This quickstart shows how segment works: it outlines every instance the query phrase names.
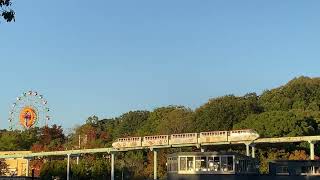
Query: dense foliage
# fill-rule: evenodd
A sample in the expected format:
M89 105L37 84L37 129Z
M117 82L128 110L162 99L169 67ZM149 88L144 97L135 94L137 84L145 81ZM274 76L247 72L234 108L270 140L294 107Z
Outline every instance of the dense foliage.
M67 136L63 132L62 128L58 126L31 129L23 132L4 130L0 132L0 150L22 150L43 151L84 148L110 147L112 142L118 137L139 136L157 134L164 134L218 130L226 130L248 128L256 129L262 137L271 137L313 135L319 134L320 116L320 78L299 77L292 80L284 86L266 91L259 95L252 93L239 97L231 95L210 99L207 103L194 110L181 106L170 106L157 108L152 111L130 111L118 117L100 120L95 116L89 117L85 124L75 128L73 132ZM116 154L116 178L121 179L140 179L152 177L153 167L153 157L151 151L143 150ZM306 143L299 144L257 145L257 156L261 162L261 172L268 172L267 161L273 159L307 159L309 150ZM81 156L79 165L76 165L73 157L71 168L73 179L102 179L109 176L110 168L110 157L105 154ZM65 161L57 161L56 157L51 157L44 159L37 159L32 162L33 167L45 179L54 176L65 177ZM167 154L182 149L164 149L159 152L159 177L165 177L166 173L165 166ZM231 146L236 151L244 152L244 146ZM181 150L191 151L199 149L186 148ZM317 147L316 154L320 153Z
M0 0L0 17L2 17L6 22L10 22L15 20L15 13L11 8L12 3L11 0Z

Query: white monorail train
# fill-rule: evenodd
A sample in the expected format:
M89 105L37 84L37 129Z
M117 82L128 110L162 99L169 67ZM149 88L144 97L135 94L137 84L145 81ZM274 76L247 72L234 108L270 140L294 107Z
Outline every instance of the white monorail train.
M259 138L259 134L255 131L251 129L246 129L244 130L220 131L193 133L176 134L168 135L158 135L152 136L136 137L120 138L115 141L112 145L115 149L128 148L143 147L166 146L174 145L189 144L206 144L224 142L228 142L233 143L231 142L246 141L251 141L255 140Z

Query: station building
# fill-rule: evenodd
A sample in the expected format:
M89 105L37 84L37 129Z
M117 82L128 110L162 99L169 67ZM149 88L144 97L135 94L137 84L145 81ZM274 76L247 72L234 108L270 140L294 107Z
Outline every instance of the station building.
M167 180L244 180L315 180L320 180L320 160L301 160L297 161L287 160L283 160L271 161L269 164L269 174L259 174L259 162L254 158L242 154L231 152L177 152L169 155L167 159Z
M10 176L25 176L27 172L25 171L29 168L27 168L28 160L23 158L9 158L4 160L4 161L7 165L7 171L5 174L5 175ZM28 154L32 152L30 151L0 151L0 155L6 155L23 154Z

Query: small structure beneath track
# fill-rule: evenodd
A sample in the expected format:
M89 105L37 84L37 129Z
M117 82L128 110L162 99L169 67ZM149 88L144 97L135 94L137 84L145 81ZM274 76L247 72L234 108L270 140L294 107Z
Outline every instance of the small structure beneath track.
M217 175L221 174L225 175L248 174L258 174L258 161L254 158L246 156L242 154L231 152L180 152L178 153L170 154L167 159L167 164L168 180L187 179L191 177L197 177L212 175Z

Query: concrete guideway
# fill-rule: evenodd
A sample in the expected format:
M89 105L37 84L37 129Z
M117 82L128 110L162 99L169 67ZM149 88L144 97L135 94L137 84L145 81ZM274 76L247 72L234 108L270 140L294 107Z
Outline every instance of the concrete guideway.
M176 145L155 146L145 147L138 147L115 149L117 148L104 148L86 149L74 150L58 151L44 152L40 152L25 154L14 154L10 153L2 155L0 155L0 159L5 158L3 159L10 158L25 158L29 160L34 157L59 156L67 156L67 180L69 180L70 166L70 156L77 156L77 163L80 154L106 153L111 154L111 180L114 180L114 172L115 152L122 152L127 151L140 150L145 149L153 151L154 157L154 179L157 180L157 153L158 149L166 148L185 147L190 147L194 146L199 148L202 146L217 145L240 144L246 144L246 155L250 157L250 146L252 149L252 157L255 157L255 144L274 143L285 143L304 142L308 142L310 145L310 159L313 160L315 156L314 151L314 145L318 141L320 141L320 136L302 136L300 137L290 137L268 138L259 138L255 140L251 141L236 141L232 142L224 141L220 142L197 144L199 143L188 143ZM28 176L28 170L26 174ZM26 168L29 169L29 167Z
M260 138L254 141L254 143L258 144L263 143L286 143L301 142L318 141L320 141L320 136L301 136L299 137L287 137L271 138Z
M317 141L320 141L320 136L303 136L299 137L289 137L271 138L260 138L256 140L253 142L254 144L267 143L286 143L303 142L308 142L310 146L310 159L313 160L314 160L315 156L314 147L314 143L315 145Z

